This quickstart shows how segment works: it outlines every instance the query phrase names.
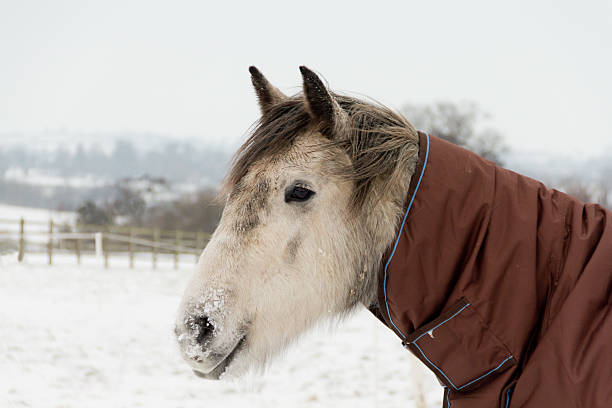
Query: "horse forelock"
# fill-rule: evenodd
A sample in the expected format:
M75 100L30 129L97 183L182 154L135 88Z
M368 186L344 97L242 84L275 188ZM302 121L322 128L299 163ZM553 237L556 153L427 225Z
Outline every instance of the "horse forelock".
M347 115L347 123L330 134L328 129L321 129L319 125L313 121L304 104L304 97L300 95L285 99L270 107L257 122L251 135L234 156L231 168L221 190L221 195L226 196L236 190L240 190L245 176L255 163L273 163L286 157L301 136L309 132L323 132L328 136L319 143L310 146L310 150L304 153L343 151L349 156L350 164L346 165L339 163L328 168L335 175L353 181L354 187L351 199L352 208L359 210L372 192L376 181L380 181L383 188L394 182L395 171L413 157L418 147L418 136L416 131L404 117L381 105L364 102L351 97L334 94L333 96Z

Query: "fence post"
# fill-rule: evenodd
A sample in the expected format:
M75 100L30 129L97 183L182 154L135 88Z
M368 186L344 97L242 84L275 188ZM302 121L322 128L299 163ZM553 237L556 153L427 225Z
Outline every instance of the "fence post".
M52 266L53 246L53 239L52 237L54 224L52 218L49 222L49 233L48 252L48 264Z
M102 232L96 232L94 236L95 236L95 254L97 259L101 259L103 255L103 236Z
M160 236L160 230L156 227L153 231L153 240L154 244L152 249L152 253L153 269L156 269L157 265L157 251L158 249L156 245L158 243Z
M19 244L18 261L21 262L23 261L25 249L24 228L25 221L23 217L20 219L19 236Z
M81 263L81 256L80 239L78 238L76 239L75 240L75 248L77 260L77 264L80 265Z
M128 243L129 257L129 265L130 269L133 269L134 265L134 258L133 245L134 233L134 229L132 226L130 229L129 235L130 239Z
M178 230L176 230L175 235L175 247L174 262L174 266L175 270L178 269L179 257L179 246L181 242L182 235L182 231Z
M109 265L109 254L110 248L109 241L108 239L103 237L103 245L104 251L103 249L104 259L104 265L105 269L108 269Z

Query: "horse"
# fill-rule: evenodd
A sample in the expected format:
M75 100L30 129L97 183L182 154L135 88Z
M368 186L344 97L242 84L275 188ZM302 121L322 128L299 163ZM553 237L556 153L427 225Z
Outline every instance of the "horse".
M610 289L612 280L612 216L601 207L584 203L496 165L458 147L415 129L408 120L385 106L332 92L312 70L302 66L303 92L289 97L271 84L255 66L249 69L262 114L252 133L236 153L220 194L226 201L220 222L200 256L195 272L183 295L174 329L182 355L196 375L211 380L262 368L299 336L321 320L345 317L361 306L368 307L436 375L444 387L445 403L455 406L508 406L511 400L532 404L555 401L560 406L571 406L573 391L593 407L612 406L612 387L601 386L612 378ZM567 329L568 320L596 316L600 328L590 331L589 344L602 359L568 369L567 347L581 351L586 324L578 331ZM566 373L542 382L542 365L553 357L557 363L548 365ZM596 368L604 377L587 385L579 375ZM586 310L583 302L570 307L587 290L595 308ZM556 341L565 330L564 344Z

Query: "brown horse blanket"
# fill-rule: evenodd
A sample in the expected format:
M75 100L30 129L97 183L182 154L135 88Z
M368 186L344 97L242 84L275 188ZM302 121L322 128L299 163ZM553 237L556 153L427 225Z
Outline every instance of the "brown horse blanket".
M612 408L612 214L598 205L585 203L533 180L497 166L473 153L435 137L420 133L419 161L409 189L403 221L396 240L383 260L380 273L378 307L386 325L398 334L405 346L433 371L444 387L444 407L569 407Z

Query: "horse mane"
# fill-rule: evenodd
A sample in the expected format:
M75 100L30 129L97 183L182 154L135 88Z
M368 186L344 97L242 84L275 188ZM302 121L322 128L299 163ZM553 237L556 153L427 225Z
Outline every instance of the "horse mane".
M335 170L338 175L355 182L351 201L353 208L360 210L378 180L382 185L382 191L394 183L396 177L406 173L399 170L406 167L409 160L415 158L418 148L418 134L411 124L403 117L382 105L367 103L351 97L336 94L332 95L347 115L347 124L333 131L326 129L318 129L305 107L304 97L300 95L287 98L269 108L255 124L252 134L234 155L230 171L223 184L222 192L228 192L238 185L253 163L266 158L273 158L288 152L294 144L298 137L308 130L319 130L327 136L327 142L319 144L316 149L323 152L338 147L346 152L350 160L350 166L340 166Z

